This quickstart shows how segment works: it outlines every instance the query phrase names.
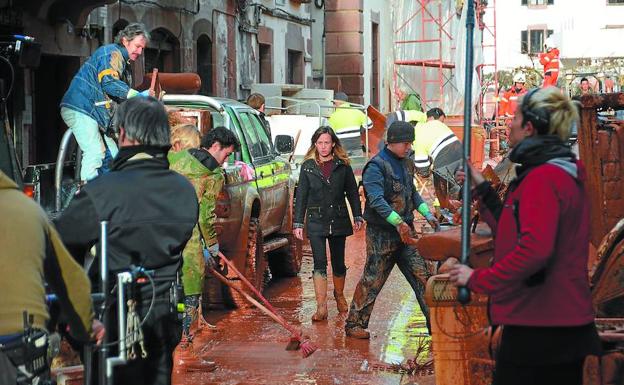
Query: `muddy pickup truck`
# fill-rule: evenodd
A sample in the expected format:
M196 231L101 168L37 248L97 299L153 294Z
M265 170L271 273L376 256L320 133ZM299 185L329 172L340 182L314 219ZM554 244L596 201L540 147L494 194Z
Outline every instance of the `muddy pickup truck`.
M296 181L292 174L290 161L280 155L292 152L294 145L292 136L277 135L275 144L271 143L257 111L246 105L233 100L196 95L165 95L163 100L168 110L170 124L191 123L197 126L202 134L217 126L224 126L234 132L241 142L241 150L231 155L224 166L226 184L217 201L217 230L220 247L226 255L236 263L237 268L259 288L263 288L271 276L294 276L300 271L303 245L292 234L292 206Z
M217 232L221 249L257 288L262 289L271 277L292 276L297 275L301 267L302 243L292 235L292 205L296 181L292 173L290 162L279 154L292 153L294 145L293 138L286 135L279 135L273 144L267 135L257 111L246 105L233 100L196 95L172 95L165 95L163 101L167 108L171 125L182 123L191 123L197 126L202 134L217 126L225 126L236 134L241 143L241 150L231 155L224 165L225 185L218 198L217 207ZM75 192L79 179L80 153L69 130L63 138L56 164L32 165L27 168L24 189L47 210L51 216L58 215L68 203ZM219 285L209 284L205 298L212 304L237 304L239 300L218 289ZM230 273L228 278L236 278Z

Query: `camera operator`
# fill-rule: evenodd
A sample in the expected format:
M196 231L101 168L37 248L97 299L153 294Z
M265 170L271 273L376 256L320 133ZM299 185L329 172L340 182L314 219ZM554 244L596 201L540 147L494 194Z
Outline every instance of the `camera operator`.
M109 222L108 241L108 264L111 275L121 271L128 271L134 266L153 271L156 294L154 306L149 311L152 298L152 285L136 283L133 291L137 315L145 321L142 327L146 357L139 357L116 369L114 377L116 384L169 384L172 367L172 353L181 336L180 325L170 306L169 290L181 265L181 252L191 235L198 218L198 203L194 188L182 175L170 170L166 155L170 145L169 125L164 105L152 98L132 98L120 105L117 114L120 151L113 163L111 171L87 184L73 200L56 223L63 240L76 257L81 256L99 240L99 223L105 220ZM116 319L116 306L110 306L111 319ZM112 337L115 330L111 330L110 342L120 337Z
M0 267L0 341L0 384L7 385L46 384L49 379L47 350L48 344L46 324L50 317L45 301L45 288L43 277L58 298L64 322L68 324L71 335L81 342L88 342L92 328L100 341L103 337L103 327L97 320L93 321L92 305L88 278L82 269L74 260L62 243L56 231L41 208L37 204L22 193L11 179L0 171L0 243L3 249L2 263Z

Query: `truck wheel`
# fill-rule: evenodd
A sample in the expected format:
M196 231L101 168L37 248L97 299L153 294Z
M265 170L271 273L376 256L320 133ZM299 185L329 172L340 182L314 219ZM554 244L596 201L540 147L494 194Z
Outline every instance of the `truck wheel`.
M258 218L251 218L248 234L249 243L248 244L248 250L246 258L246 264L244 273L248 280L261 292L262 292L267 285L270 279L269 267L267 259L264 252L263 243L263 234Z
M294 277L300 272L303 254L303 242L295 237L292 233L284 236L288 239L288 245L274 251L269 259L271 271L275 277Z
M248 245L244 268L239 269L254 286L257 289L262 292L267 285L271 278L269 270L268 262L264 254L263 247L263 237L261 227L257 218L251 218L248 233ZM251 306L237 291L229 289L229 295L225 296L224 301L227 306L238 308ZM232 280L231 282L249 293L253 295L251 292L241 280Z

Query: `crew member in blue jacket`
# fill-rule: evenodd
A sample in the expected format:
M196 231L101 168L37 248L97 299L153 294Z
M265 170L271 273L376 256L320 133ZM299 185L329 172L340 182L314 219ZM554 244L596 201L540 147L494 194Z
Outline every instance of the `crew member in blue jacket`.
M396 263L414 291L428 325L429 312L424 300L424 289L426 281L430 276L424 260L412 245L412 238L414 215L414 209L425 217L431 226L437 229L440 225L414 186L415 165L409 156L414 138L414 128L410 123L403 121L396 121L390 125L387 134L387 146L369 161L363 171L363 184L366 196L364 218L367 222L366 234L367 258L362 276L355 290L345 328L346 335L354 338L367 339L371 336L367 330L370 317L376 298Z
M109 171L111 161L117 153L118 149L114 139L109 136L111 118L116 104L136 95L148 96L148 91L139 92L131 88L132 78L129 63L137 60L142 53L149 39L149 34L141 23L132 23L118 33L115 43L99 47L81 67L73 79L60 104L62 118L74 135L83 154L81 166L81 180L86 181Z

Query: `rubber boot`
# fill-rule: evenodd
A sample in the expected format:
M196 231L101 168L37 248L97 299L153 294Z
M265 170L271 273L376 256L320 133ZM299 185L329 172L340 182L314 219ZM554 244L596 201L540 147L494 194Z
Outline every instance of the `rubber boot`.
M336 301L337 308L339 313L344 313L348 312L348 304L344 295L345 276L339 277L335 276L333 277L334 289L334 297Z
M192 371L210 372L215 370L217 366L214 362L208 361L203 359L196 353L190 339L184 335L181 341L174 350L173 357L173 370L174 374L179 374Z
M327 304L327 277L320 274L314 273L313 277L314 285L317 307L316 313L312 317L312 321L316 322L326 320L328 315Z

